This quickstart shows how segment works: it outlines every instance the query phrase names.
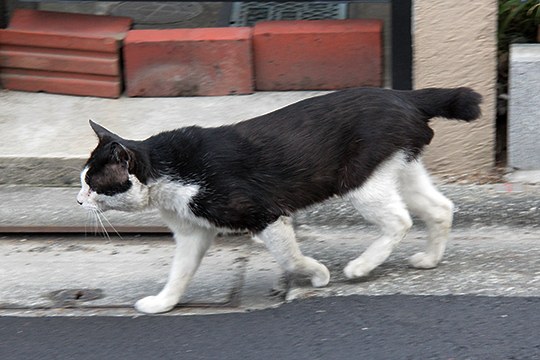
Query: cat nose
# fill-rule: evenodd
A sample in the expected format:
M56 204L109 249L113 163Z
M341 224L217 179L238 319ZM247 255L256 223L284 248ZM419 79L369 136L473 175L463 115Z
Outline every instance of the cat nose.
M83 203L77 199L77 203L80 205L84 204Z

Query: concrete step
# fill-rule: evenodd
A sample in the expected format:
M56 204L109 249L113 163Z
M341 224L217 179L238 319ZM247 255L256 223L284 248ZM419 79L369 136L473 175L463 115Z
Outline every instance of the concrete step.
M0 90L0 102L2 110L0 114L0 184L19 184L49 186L79 185L79 172L97 142L96 137L87 122L90 118L125 138L141 140L162 131L193 125L208 127L234 123L267 113L303 99L327 93L320 91L278 92L261 92L250 95L205 97L131 98L108 99Z
M0 232L7 233L41 233L48 232L59 233L63 232L84 233L101 233L104 229L110 233L150 232L169 233L169 231L156 212L140 213L135 214L112 211L99 215L83 209L76 201L76 196L79 190L74 187L57 188L53 187L8 186L0 186L0 195L2 205L0 209Z
M64 232L87 233L101 232L103 226L110 233L142 233L147 232L170 233L156 211L140 213L127 213L111 211L99 215L87 211L77 204L76 197L79 189L75 187L44 187L9 185L0 185L0 232L9 233L24 232L29 233L52 232ZM448 184L439 186L441 191L455 203L454 226L460 228L495 226L540 227L540 186L514 184L511 188L503 184L485 185L466 185ZM357 226L367 226L356 210L344 199L334 198L299 212L295 216L296 227L307 229L311 227L332 229L336 228L341 229ZM420 222L416 221L417 226L422 227Z

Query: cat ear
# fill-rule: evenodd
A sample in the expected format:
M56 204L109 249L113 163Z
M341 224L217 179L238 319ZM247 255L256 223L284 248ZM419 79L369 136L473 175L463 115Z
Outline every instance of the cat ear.
M121 138L117 135L111 132L105 128L89 119L89 121L90 125L98 137L100 141L106 139L119 139Z
M133 152L119 142L113 142L111 145L111 159L116 162L128 168L131 161L133 157Z

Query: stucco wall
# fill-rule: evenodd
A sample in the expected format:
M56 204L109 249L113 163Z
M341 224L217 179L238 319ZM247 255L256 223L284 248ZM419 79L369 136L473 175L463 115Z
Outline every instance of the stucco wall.
M433 119L432 124L436 134L424 157L425 164L435 174L457 178L472 174L485 174L494 167L496 102L496 50L497 0L457 0L450 2L427 0L413 0L413 88L470 86L483 95L482 118L470 124L440 119Z

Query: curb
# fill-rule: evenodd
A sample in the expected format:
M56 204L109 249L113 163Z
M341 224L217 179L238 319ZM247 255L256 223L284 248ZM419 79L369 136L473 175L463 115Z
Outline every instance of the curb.
M80 172L84 165L87 159L79 158L47 158L25 157L0 157L0 185L19 185L42 186L55 187L76 186L80 186Z
M75 203L75 198L79 188L72 187L46 187L3 185L0 189L0 198L4 199L0 211L0 232L8 233L21 232L25 233L60 232L92 233L100 230L103 225L110 234L117 232L130 233L170 233L156 210L142 213L126 213L114 211L107 212L101 222ZM526 185L507 187L503 184L487 185L465 185L447 184L439 186L440 191L455 203L454 228L481 228L486 226L524 228L540 228L540 186ZM361 230L369 226L347 200L333 198L327 201L296 213L294 217L296 227L304 230L315 229L322 231L331 230L356 229ZM415 226L423 228L423 224L415 218Z

